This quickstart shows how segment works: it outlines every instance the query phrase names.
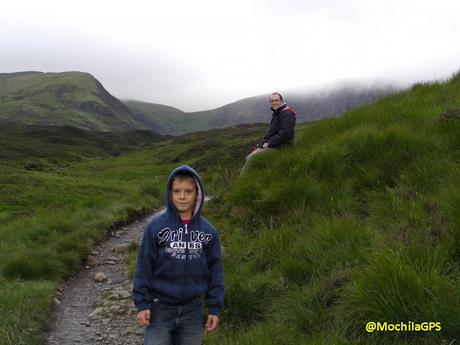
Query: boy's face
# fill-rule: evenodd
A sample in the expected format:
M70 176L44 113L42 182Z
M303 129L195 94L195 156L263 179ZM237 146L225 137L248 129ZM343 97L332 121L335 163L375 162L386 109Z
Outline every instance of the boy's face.
M179 212L192 216L192 213L194 209L197 196L197 192L195 182L192 178L182 178L180 179L176 178L173 180L171 194L173 203Z

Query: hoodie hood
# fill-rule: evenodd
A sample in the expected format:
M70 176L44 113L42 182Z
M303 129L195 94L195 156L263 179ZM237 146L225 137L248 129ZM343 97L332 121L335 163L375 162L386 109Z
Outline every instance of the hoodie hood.
M191 167L187 165L182 165L171 172L168 178L166 194L167 198L167 212L174 215L180 219L180 215L172 200L171 192L173 180L178 173L185 172L193 177L198 188L198 193L193 214L192 219L198 218L201 214L202 207L204 202L204 188L202 184L201 179L197 172Z

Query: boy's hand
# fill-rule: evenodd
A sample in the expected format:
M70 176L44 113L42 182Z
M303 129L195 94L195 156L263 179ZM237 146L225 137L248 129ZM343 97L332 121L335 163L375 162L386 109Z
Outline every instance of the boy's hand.
M137 317L138 323L142 326L148 326L150 323L150 310L146 309L148 310L144 310L137 313Z
M214 315L208 315L206 326L206 330L209 332L211 332L217 329L220 320L218 316Z

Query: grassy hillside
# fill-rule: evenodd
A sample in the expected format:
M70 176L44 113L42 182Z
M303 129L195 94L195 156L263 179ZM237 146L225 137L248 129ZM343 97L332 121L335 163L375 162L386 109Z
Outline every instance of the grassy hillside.
M244 176L233 183L230 192L214 202L219 211L211 220L220 223L225 245L226 305L221 332L209 337L207 344L451 344L460 341L460 74L447 82L415 85L410 91L386 98L372 105L353 110L341 118L321 121L306 128L292 149L259 157ZM441 332L366 332L365 327L369 321L395 323L441 322Z
M0 120L5 120L23 124L35 124L61 126L66 125L86 129L107 131L114 130L122 130L143 129L143 126L133 119L131 112L123 103L108 93L100 83L90 74L79 72L51 73L30 72L23 72L19 73L0 73Z

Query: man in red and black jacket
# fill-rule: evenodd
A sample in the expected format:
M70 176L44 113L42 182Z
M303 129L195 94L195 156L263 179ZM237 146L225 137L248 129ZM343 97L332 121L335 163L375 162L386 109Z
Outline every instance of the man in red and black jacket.
M256 146L254 150L246 157L246 162L242 169L241 174L245 171L250 160L257 154L268 151L270 149L277 149L287 145L292 146L294 141L294 132L296 119L296 115L292 108L283 102L283 96L276 92L271 95L269 99L273 113L269 128L265 135Z
M283 102L283 98L281 94L277 93L273 93L270 97L271 110L273 111L270 126L262 140L258 143L257 148L278 148L283 145L293 145L294 139L294 131L296 119L296 115L292 108Z

